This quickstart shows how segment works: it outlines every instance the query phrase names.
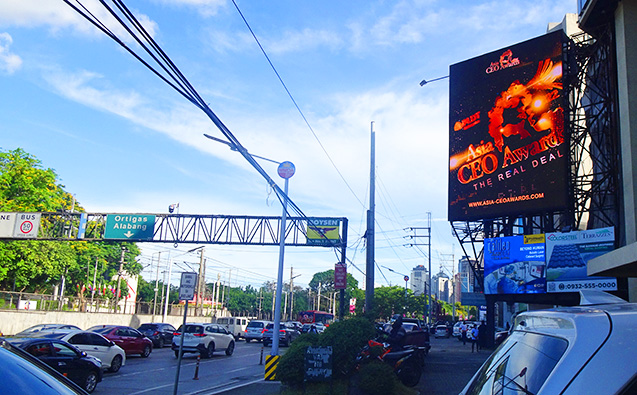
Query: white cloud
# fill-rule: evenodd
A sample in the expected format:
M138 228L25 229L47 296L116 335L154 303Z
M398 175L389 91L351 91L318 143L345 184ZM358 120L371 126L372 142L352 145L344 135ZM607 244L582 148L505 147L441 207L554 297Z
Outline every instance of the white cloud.
M157 2L168 5L183 6L191 7L196 9L199 14L205 17L213 16L217 14L220 8L224 7L228 1L224 0L156 0Z
M14 54L10 52L10 47L13 42L12 37L7 33L0 33L0 70L11 74L20 68L22 64L22 60L19 56Z
M81 35L102 36L101 32L71 7L60 0L56 1L49 0L45 1L3 0L0 4L0 26L15 26L31 28L41 26L48 26L54 35L62 29L70 29ZM109 29L125 42L132 42L125 30L120 26L106 9L96 0L82 0L81 4ZM156 36L158 29L157 24L144 14L131 10L137 19L152 37ZM86 11L75 0L70 0L70 3L84 12Z

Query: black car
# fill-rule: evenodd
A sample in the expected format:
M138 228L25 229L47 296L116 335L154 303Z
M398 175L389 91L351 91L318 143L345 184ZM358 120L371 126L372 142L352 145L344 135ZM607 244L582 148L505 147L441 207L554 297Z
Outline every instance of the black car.
M0 386L1 390L4 395L20 395L27 394L50 395L78 395L87 394L84 390L49 366L26 352L14 346L4 339L0 339L0 371L2 371L0 378Z
M81 387L86 391L91 393L102 379L103 372L101 363L99 359L89 356L72 345L66 342L61 340L42 338L13 338L8 339L11 344L24 350L59 372Z
M288 346L300 335L300 331L297 330L294 325L287 323L281 322L279 330L279 343L282 345ZM273 340L274 323L270 323L266 325L266 330L263 334L263 345L266 346L271 345Z
M161 348L172 343L173 335L177 330L170 324L164 323L146 323L141 325L137 330L147 337L153 342L153 346L157 348Z

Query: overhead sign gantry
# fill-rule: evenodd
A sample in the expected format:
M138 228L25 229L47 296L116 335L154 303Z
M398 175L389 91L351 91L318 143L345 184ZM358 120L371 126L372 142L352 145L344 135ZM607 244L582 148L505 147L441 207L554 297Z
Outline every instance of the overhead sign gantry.
M50 212L32 213L2 212L0 216L0 239L69 240L104 241L153 242L171 243L257 245L280 245L280 235L281 217L269 216L240 216L218 215L175 214L96 213L62 213ZM291 246L312 246L346 248L347 218L341 217L287 217L284 244Z

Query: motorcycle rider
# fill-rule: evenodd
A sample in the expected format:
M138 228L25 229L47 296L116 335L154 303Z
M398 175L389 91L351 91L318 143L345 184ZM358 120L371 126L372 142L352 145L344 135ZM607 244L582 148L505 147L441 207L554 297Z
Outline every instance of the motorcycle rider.
M396 315L390 332L387 341L393 351L401 349L403 344L404 337L406 336L406 332L403 326L403 317L400 315Z

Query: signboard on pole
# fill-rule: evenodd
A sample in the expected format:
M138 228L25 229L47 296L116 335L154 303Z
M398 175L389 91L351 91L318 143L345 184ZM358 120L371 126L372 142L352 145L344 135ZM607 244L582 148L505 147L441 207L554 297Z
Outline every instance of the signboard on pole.
M308 220L306 245L322 245L329 246L338 244L340 241L340 219L332 218L309 218Z
M108 214L106 220L106 224L104 238L109 239L138 240L150 241L153 239L155 220L155 215L125 214Z
M332 346L320 347L316 347L308 346L306 350L305 359L305 381L327 381L332 379Z
M334 289L346 289L347 283L347 268L345 264L337 263L336 262L334 272Z
M179 291L179 300L189 301L194 299L195 291L197 284L197 273L193 272L185 272L181 274L180 288Z

